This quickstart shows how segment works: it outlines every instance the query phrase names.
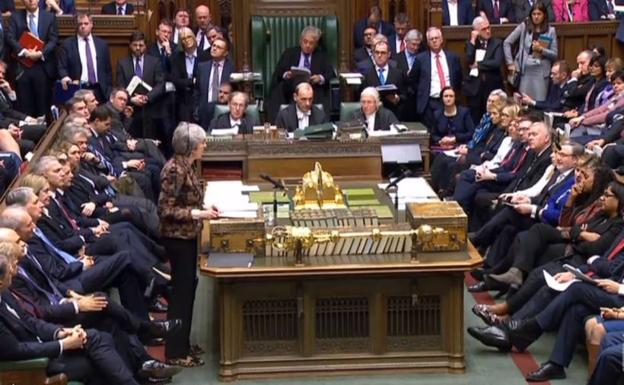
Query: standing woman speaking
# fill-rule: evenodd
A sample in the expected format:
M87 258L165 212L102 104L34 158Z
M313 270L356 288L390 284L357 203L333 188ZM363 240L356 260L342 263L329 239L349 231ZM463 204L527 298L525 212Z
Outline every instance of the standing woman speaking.
M202 365L203 361L191 353L190 336L194 300L197 283L197 237L203 220L218 217L219 213L215 207L203 209L203 191L193 164L202 157L206 144L206 134L201 126L182 121L174 131L172 142L174 156L166 163L161 172L161 190L158 201L158 209L162 239L171 263L172 288L167 319L182 319L182 326L174 333L169 334L166 341L165 354L167 361L179 366L190 367Z
M556 32L554 27L549 26L546 6L542 1L538 0L533 3L529 17L523 22L519 24L505 40L503 46L508 72L520 77L519 86L519 91L537 101L545 101L548 92L550 72L552 62L556 61L558 56ZM512 45L518 42L518 51L514 58L512 54Z

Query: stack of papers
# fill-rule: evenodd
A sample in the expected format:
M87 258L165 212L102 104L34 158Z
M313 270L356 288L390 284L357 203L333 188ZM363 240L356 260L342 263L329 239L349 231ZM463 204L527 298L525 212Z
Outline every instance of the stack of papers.
M340 73L340 77L344 79L347 84L352 85L359 85L362 83L363 75L360 73L357 72L353 73Z
M221 212L220 218L257 218L258 207L258 203L250 202L249 195L243 193L259 191L259 186L249 186L243 185L242 181L213 181L207 183L204 198L204 207L216 206Z
M406 203L416 202L439 201L439 199L437 195L423 177L415 177L413 178L406 178L398 183L399 205L399 209L404 208ZM377 185L380 189L384 189L389 185L386 183ZM390 197L394 202L395 193L389 193Z

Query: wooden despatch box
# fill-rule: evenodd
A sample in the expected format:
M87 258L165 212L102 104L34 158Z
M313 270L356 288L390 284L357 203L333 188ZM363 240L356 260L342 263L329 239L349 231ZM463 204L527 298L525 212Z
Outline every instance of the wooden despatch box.
M218 252L248 252L260 257L265 255L265 224L261 214L259 217L254 219L223 219L211 220L209 224L205 223L202 235L201 248L201 252L209 252L210 250Z
M446 230L446 234L438 234L434 231L432 238L427 244L429 246L420 251L464 251L467 247L467 217L462 208L455 201L441 201L436 202L408 203L406 209L406 217L413 228L417 228L422 225L428 225L434 227L438 227Z

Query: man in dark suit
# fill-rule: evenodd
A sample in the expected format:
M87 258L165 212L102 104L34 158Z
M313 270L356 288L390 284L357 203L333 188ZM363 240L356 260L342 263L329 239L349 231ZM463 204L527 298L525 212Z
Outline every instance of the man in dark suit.
M100 103L106 102L112 86L112 71L109 47L106 41L92 34L93 23L90 14L80 14L76 16L77 28L77 34L68 38L63 41L58 60L58 71L63 88L67 89L69 83L81 84L81 88L91 89Z
M238 130L237 134L244 134L248 135L253 133L253 127L261 124L255 117L247 116L246 109L248 105L249 99L247 94L243 92L233 92L230 98L229 105L229 112L220 115L214 118L211 123L208 131L219 129L237 128Z
M466 60L469 64L469 72L463 92L468 98L468 104L470 108L473 122L479 122L486 109L486 101L491 91L498 89L503 88L501 72L501 68L503 64L503 51L502 42L500 39L492 37L489 21L479 15L474 21L470 39L466 42Z
M290 103L287 107L280 110L276 119L276 127L285 129L289 132L293 132L297 129L304 129L309 126L321 124L325 123L329 121L324 111L313 104L313 89L309 83L304 82L298 84L296 88L293 97L294 103Z
M139 78L153 88L149 92L140 85L132 95L130 101L135 107L135 117L133 126L128 130L136 137L159 139L163 137L162 116L167 113L161 106L161 99L165 92L164 78L159 59L153 57L149 55L145 55L146 49L145 35L141 31L136 31L131 34L129 47L131 51L131 55L118 61L116 75L117 86L127 87L135 76Z
M417 54L423 51L422 42L422 35L420 31L413 29L408 31L405 37L405 50L397 55L395 59L398 67L405 76L406 80L406 99L404 103L401 121L417 121L418 118L416 110L417 107L418 69L415 64Z
M406 14L401 12L396 14L394 20L394 25L395 33L394 38L390 39L389 40L391 51L391 56L394 56L404 51L405 49L405 41L404 41L406 34L410 28L410 22L409 18Z
M45 10L39 10L37 0L23 0L25 9L14 12L10 17L6 37L6 41L10 48L12 53L21 59L30 59L35 63L29 68L18 62L18 78L16 82L19 110L31 116L44 116L49 110L52 81L57 77L55 52L58 41L58 29L55 15ZM41 51L26 49L18 42L24 32L29 32L38 37L45 44Z
M478 0L476 5L475 12L476 15L483 13L490 22L494 24L498 24L511 23L515 22L515 17L513 8L510 0Z
M234 66L228 56L229 52L229 45L226 39L216 39L213 44L210 50L211 59L202 62L198 53L195 60L199 62L196 66L196 76L195 87L193 95L193 104L197 112L197 120L204 129L208 128L214 116L214 107L218 103L219 95L219 89L222 83L229 81L231 73L235 71Z
M442 6L443 10L443 26L471 25L474 16L474 12L471 0L443 0Z
M564 112L573 107L573 106L564 95L567 89L575 84L569 83L570 75L569 67L565 59L554 63L551 68L551 84L545 101L536 101L525 94L522 95L522 103L538 110L557 112Z
M196 38L199 51L204 51L209 50L211 46L208 40L208 33L210 29L213 25L210 11L209 7L205 5L198 5L195 10L195 24L197 27L196 34Z
M288 48L283 52L275 68L271 82L271 93L267 113L269 122L274 121L281 104L286 104L291 98L297 83L308 80L314 89L315 104L322 103L325 110L329 112L329 84L335 73L324 52L319 49L318 45L321 38L321 30L314 26L307 26L301 31L300 46ZM294 77L290 67L305 68L310 71L310 78Z
M595 78L590 75L589 64L593 56L593 52L590 50L585 50L577 55L577 68L572 71L571 74L570 79L563 93L563 97L569 102L570 110L580 110L585 101L586 96L587 94L593 86ZM574 117L577 115L571 115L568 117Z
M0 351L0 360L21 360L45 357L50 359L47 369L48 373L55 374L63 373L71 380L82 381L87 383L94 378L99 378L112 383L126 385L138 385L132 372L117 351L110 335L91 329L85 330L80 327L66 328L40 320L32 316L22 309L15 297L9 293L8 289L11 285L13 276L18 270L12 267L12 257L0 254L0 342L5 348Z
M512 0L513 7L514 11L515 21L519 23L525 20L530 14L533 4L538 0ZM546 7L548 14L548 18L550 22L555 22L555 17L551 0L540 0Z
M369 15L365 18L358 20L354 25L353 30L354 48L359 48L364 45L363 34L364 29L368 26L374 26L378 33L385 35L390 40L392 39L395 33L393 26L390 22L382 20L382 9L377 5L373 5L370 9Z
M378 91L373 87L368 87L363 90L360 96L361 109L356 110L351 117L352 120L358 120L363 123L367 132L382 131L386 131L390 130L392 124L398 123L397 117L389 110L383 107Z
M389 65L390 50L388 43L384 41L379 41L373 48L374 61L375 65L366 72L362 84L362 89L369 87L375 87L395 85L397 91L387 92L381 92L383 105L397 116L401 116L403 103L407 100L407 89L406 76L397 65Z
M101 10L101 14L114 15L131 15L134 13L134 9L133 5L127 2L127 0L116 0L104 5Z
M616 19L616 13L614 7L617 2L614 0L589 0L588 9L589 7L589 16L591 21L604 20L612 20Z
M429 51L418 54L415 61L417 68L418 78L417 99L417 113L421 116L423 123L429 127L432 127L434 123L434 110L442 108L440 91L446 86L452 86L458 93L462 80L462 75L461 64L458 56L451 52L442 48L444 42L441 29L434 27L430 27L426 33Z
M178 122L183 121L194 122L195 108L193 100L193 95L197 80L197 68L199 63L205 61L210 60L210 51L199 51L197 48L197 42L195 36L190 28L184 27L179 31L180 46L183 48L174 53L172 59L172 66L171 77L176 89L176 116ZM220 45L227 46L226 42L217 44L217 51ZM228 79L223 77L219 81L225 81Z
M363 37L364 45L354 50L353 55L353 60L352 64L354 70L359 71L359 68L364 67L373 67L373 62L372 58L373 56L372 51L372 47L374 38L377 34L377 29L373 26L367 26L363 32Z

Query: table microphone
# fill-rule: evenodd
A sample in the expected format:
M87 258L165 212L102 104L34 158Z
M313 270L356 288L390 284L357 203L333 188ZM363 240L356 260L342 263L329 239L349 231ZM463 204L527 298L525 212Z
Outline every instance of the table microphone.
M272 184L275 189L282 189L282 191L285 187L282 182L276 180L267 174L263 173L259 174L260 178Z
M389 184L388 185L385 189L387 191L393 187L396 187L400 181L401 181L412 174L412 170L408 169L406 169L402 171L402 172L396 179Z

